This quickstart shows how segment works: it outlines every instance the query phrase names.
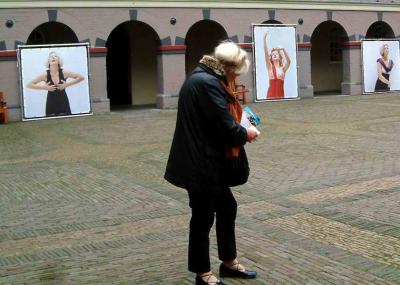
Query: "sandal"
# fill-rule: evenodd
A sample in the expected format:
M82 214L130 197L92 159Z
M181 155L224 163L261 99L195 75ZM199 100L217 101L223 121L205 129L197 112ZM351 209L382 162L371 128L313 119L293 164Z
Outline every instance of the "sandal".
M218 279L216 277L213 273L209 273L201 276L200 275L196 275L196 285L227 285ZM211 277L215 277L216 279L216 281L209 281Z

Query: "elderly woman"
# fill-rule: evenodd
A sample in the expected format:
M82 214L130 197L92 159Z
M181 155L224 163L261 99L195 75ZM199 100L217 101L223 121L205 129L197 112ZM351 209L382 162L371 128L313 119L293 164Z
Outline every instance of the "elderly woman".
M380 49L380 53L381 57L377 60L377 71L378 77L375 86L375 91L389 91L390 89L390 73L394 65L393 61L389 57L389 45L384 43Z
M28 88L39 90L47 90L46 111L46 116L54 116L71 115L71 111L68 97L65 90L69 86L76 84L84 80L83 76L77 73L70 71L62 70L63 62L59 55L53 51L49 53L49 54L45 64L46 72L32 79L27 85Z
M196 284L205 284L220 285L224 284L211 272L209 252L209 234L214 221L214 213L216 217L216 229L219 258L222 262L220 266L220 277L255 278L256 272L246 270L237 259L235 235L235 222L237 210L237 203L229 187L231 183L224 178L224 163L228 158L228 153L240 151L245 155L243 145L256 139L258 133L254 130L241 127L237 115L241 116L240 107L227 86L240 74L248 71L249 61L246 52L233 43L225 42L216 46L213 56L203 56L198 66L186 80L181 89L179 97L176 127L164 178L174 185L186 189L189 195L189 205L192 211L190 223L188 258L188 267L189 271L196 273ZM232 112L232 105L236 107Z

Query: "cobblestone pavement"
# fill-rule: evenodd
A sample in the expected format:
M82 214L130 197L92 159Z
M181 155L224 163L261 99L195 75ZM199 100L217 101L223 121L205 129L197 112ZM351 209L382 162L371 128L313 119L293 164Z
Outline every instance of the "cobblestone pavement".
M194 276L186 270L189 210L186 192L170 185L162 179L175 123L176 110L124 110L104 115L15 123L0 126L0 284L193 284ZM335 96L293 101L249 104L262 117L261 136L256 143L247 145L252 174L247 184L234 189L240 206L237 222L238 255L243 264L258 271L259 278L247 282L226 278L225 283L233 284L400 284L400 95L379 95L375 96ZM214 230L211 239L212 267L218 269Z

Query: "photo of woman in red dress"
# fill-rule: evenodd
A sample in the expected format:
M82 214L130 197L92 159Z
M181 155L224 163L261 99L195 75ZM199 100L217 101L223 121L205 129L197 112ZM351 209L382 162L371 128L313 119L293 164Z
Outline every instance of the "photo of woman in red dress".
M269 80L269 86L266 98L269 99L281 99L285 97L284 90L284 81L286 72L290 65L291 61L289 56L285 48L273 48L269 52L267 41L268 43L268 33L266 33L264 37L264 45L265 59L268 72Z

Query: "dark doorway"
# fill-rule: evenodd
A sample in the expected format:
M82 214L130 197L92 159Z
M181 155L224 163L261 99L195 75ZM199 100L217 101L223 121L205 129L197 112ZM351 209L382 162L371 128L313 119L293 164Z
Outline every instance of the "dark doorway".
M148 25L142 22L136 21L129 21L119 25L113 30L109 36L106 44L107 50L106 69L107 67L107 90L110 101L110 105L112 109L121 108L126 108L136 106L155 106L157 93L157 50L160 45L160 41L158 36L154 30Z
M121 24L114 29L109 36L106 43L107 51L106 63L107 75L107 93L110 100L110 107L120 107L124 105L132 105L130 70L130 54L129 50L130 44L129 33L127 24Z
M311 41L312 46L311 51L311 68L312 84L314 87L314 91L315 95L323 95L340 94L342 93L342 89L341 85L343 81L343 68L344 63L343 58L343 43L348 41L348 37L346 32L340 24L334 21L327 21L318 25L312 34Z
M187 76L197 65L202 56L207 54L211 54L217 45L224 40L228 39L227 33L223 27L218 23L214 21L208 20L203 20L194 24L187 32L185 41L186 47L185 65L186 71Z
M366 38L369 39L382 39L395 38L394 32L393 31L391 27L385 22L381 21L377 21L370 26L367 31Z
M33 30L29 36L27 40L27 44L31 45L40 44L58 44L75 43L79 42L77 37L73 30L66 25L62 23L56 22L48 22L40 25Z
M275 20L269 20L262 22L262 24L282 24L282 22Z

